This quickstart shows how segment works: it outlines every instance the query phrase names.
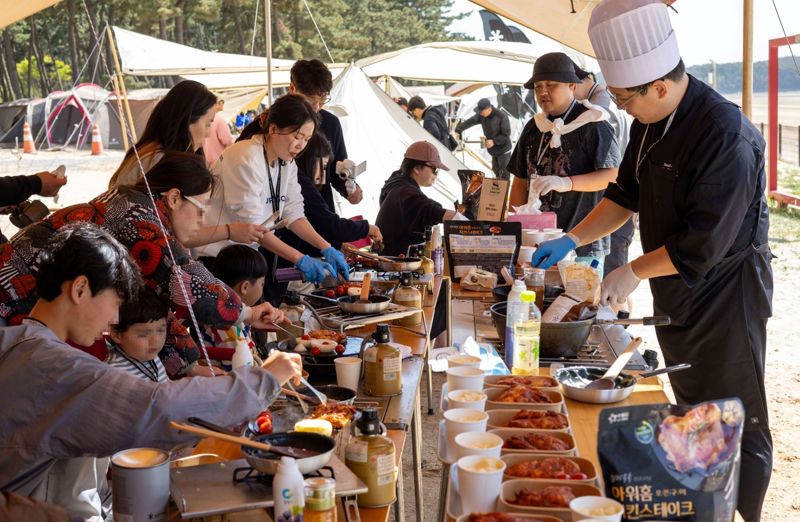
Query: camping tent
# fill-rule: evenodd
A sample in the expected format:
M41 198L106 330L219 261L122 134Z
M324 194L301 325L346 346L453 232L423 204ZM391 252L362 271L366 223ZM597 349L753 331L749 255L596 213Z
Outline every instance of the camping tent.
M356 66L352 64L338 77L330 94L331 100L326 108L340 117L349 157L358 163L367 160L367 171L357 179L364 192L364 200L355 207L337 196L339 214L345 216L360 214L373 221L377 215L379 205L378 200L381 188L390 174L399 168L406 148L415 141L428 140L435 144L444 163L450 168L449 172L441 171L434 186L422 189L429 196L447 208L453 208L453 200L461 200L461 188L457 174L457 170L468 168L406 113Z
M3 3L2 10L0 10L0 29L12 24L52 5L59 2L61 0L27 0L24 2L17 2L11 1Z

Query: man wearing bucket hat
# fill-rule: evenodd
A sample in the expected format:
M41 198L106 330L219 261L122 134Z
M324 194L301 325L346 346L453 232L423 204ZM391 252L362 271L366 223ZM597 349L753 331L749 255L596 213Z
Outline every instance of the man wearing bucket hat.
M565 53L555 52L542 55L535 62L531 79L525 84L526 88L534 90L537 102L542 110L527 123L511 156L508 169L513 175L510 204L516 207L537 199L541 200L541 209L556 212L558 228L569 230L579 223L602 199L603 190L616 178L620 155L613 129L607 121L608 115L602 108L575 99L574 90L580 79L576 76L572 60ZM579 256L597 259L601 262L609 252L609 237L602 237L577 249Z
M531 259L534 264L547 267L562 258L570 249L609 234L638 210L644 255L613 271L602 283L602 299L607 302L622 302L644 278L650 280L655 313L672 316L672 325L655 328L667 364L692 363L692 369L669 376L678 402L688 404L728 397L740 397L746 409L746 424L741 446L741 465L738 510L747 521L758 521L772 469L772 442L768 424L764 377L767 319L771 316L772 276L768 236L769 220L765 194L764 139L738 108L697 79L686 74L665 4L659 0L604 0L594 9L589 26L589 35L608 86L617 104L635 118L617 181L609 187L601 204L565 238L543 243Z
M510 159L511 143L510 132L510 122L508 116L502 110L494 108L488 98L483 98L478 101L475 111L475 115L459 123L455 130L459 136L465 130L480 123L482 127L486 148L492 159L492 170L498 179L508 179L508 173L506 168Z

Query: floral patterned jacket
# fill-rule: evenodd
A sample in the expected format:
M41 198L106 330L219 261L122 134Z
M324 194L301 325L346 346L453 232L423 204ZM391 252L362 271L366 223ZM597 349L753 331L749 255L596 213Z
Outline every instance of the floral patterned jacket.
M102 227L126 247L139 267L146 285L153 289L169 305L178 321L171 321L166 344L160 355L170 377L180 377L200 356L199 349L185 326L191 323L188 309L190 305L202 330L204 326L227 327L237 323L242 315L243 305L235 292L213 276L202 264L192 258L174 236L166 208L161 197L156 198L156 213L148 196L132 187L122 186L104 193L87 203L67 207L26 228L15 236L10 243L0 245L0 317L10 325L19 324L29 313L36 301L35 277L39 254L53 234L62 226L76 222L92 222ZM180 269L175 267L169 253L168 244ZM180 281L188 294L185 299ZM165 236L158 221L164 224Z

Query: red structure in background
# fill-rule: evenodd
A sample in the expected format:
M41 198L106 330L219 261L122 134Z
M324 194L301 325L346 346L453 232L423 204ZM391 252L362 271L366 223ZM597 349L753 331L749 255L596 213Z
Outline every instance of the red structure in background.
M800 206L800 196L785 193L778 190L778 84L779 80L778 71L778 47L800 43L800 34L788 37L769 40L768 75L768 195L781 205Z

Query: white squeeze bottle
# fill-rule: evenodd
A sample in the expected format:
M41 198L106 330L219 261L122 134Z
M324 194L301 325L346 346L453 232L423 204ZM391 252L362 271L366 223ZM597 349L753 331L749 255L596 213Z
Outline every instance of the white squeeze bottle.
M507 367L512 368L514 359L513 355L514 345L514 325L517 320L523 317L527 317L527 309L524 309L521 299L522 292L527 290L525 283L521 280L515 280L508 295L506 315L506 321L504 345L505 352L504 359Z
M234 354L231 361L232 368L234 369L245 366L254 366L254 360L247 339L240 338L236 342Z
M273 482L274 518L275 522L302 522L305 500L304 479L298 468L294 458L282 456Z
M538 375L539 363L541 320L541 313L535 305L535 291L524 291L520 297L525 307L525 313L514 325L514 354L512 370L512 375Z

